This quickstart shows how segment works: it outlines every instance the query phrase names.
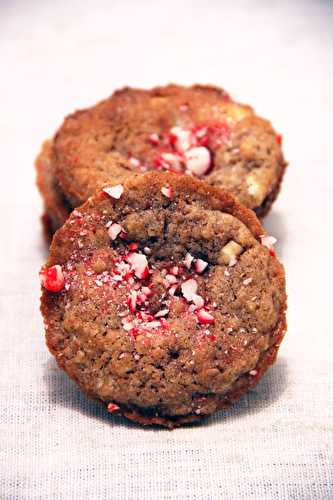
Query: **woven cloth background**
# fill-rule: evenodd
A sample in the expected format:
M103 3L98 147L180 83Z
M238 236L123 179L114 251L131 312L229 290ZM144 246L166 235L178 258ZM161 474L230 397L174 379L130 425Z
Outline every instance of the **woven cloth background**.
M333 99L333 3L328 1L278 2L252 1L147 1L0 0L0 136L1 143L0 346L0 499L194 499L333 499L332 451L333 433L332 332L333 176L332 134ZM281 196L265 223L267 230L279 238L278 251L287 269L289 300L289 330L276 365L253 393L242 399L237 406L214 417L199 426L170 431L144 429L111 416L93 402L87 400L58 369L45 348L39 308L37 271L47 255L39 224L41 205L34 183L33 161L42 140L51 134L69 111L92 104L122 85L148 86L170 82L212 82L225 87L239 100L252 103L260 114L269 117L284 136L285 152L290 164Z

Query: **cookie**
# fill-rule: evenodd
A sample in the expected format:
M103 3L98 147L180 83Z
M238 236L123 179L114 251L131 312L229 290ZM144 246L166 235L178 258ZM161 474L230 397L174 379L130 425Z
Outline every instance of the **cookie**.
M46 238L48 238L61 226L68 216L72 209L56 180L54 173L54 167L55 161L52 141L45 141L37 158L35 163L36 171L36 180L37 186L43 198L45 209L45 211L42 217L42 221Z
M83 203L95 190L106 182L113 184L121 183L131 176L151 170L166 171L198 177L212 185L225 188L235 195L242 204L256 211L257 215L262 216L266 214L278 193L286 165L281 148L281 136L276 133L269 122L257 116L251 107L234 102L225 91L216 87L196 85L189 87L170 85L147 90L125 88L116 92L109 98L90 108L75 113L67 117L52 141L48 157L44 149L38 162L39 177L51 177L49 190L56 190L60 200L65 199L65 213ZM38 181L44 199L47 213L60 226L65 219L48 199L49 195ZM46 160L45 173L43 166Z
M122 185L103 187L78 209L74 210L64 225L55 233L47 263L40 273L42 285L41 310L44 318L47 345L61 367L91 397L101 401L109 412L121 414L144 425L157 424L171 428L201 419L229 405L257 384L266 370L274 361L286 328L286 297L284 271L273 251L274 238L266 235L254 213L241 205L228 193L193 178L167 173L149 173L126 180Z

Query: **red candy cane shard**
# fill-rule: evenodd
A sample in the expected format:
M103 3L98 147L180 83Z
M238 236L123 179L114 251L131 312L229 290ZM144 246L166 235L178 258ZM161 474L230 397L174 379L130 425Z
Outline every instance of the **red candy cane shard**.
M55 265L49 268L43 268L39 273L41 285L47 290L51 292L58 292L62 290L65 286L65 282L63 273L61 265Z

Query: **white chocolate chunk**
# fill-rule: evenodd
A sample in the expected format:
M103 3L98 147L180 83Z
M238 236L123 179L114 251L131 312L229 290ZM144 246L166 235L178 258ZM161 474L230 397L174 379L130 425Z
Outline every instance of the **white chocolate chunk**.
M255 171L251 173L246 177L247 188L248 186L248 192L254 199L256 203L256 204L260 205L263 201L265 197L266 193L266 183L262 180L264 179L260 179L260 174L256 171Z
M218 259L218 263L220 264L224 264L229 265L230 262L234 261L237 256L240 255L243 250L243 247L231 239L221 250Z

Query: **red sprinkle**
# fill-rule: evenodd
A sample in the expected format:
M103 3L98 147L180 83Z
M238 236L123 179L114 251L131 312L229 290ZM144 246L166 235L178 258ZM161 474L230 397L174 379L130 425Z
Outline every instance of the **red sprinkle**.
M57 292L61 291L64 287L65 283L62 267L59 265L55 265L49 268L43 268L39 273L41 285L49 291L53 292Z

